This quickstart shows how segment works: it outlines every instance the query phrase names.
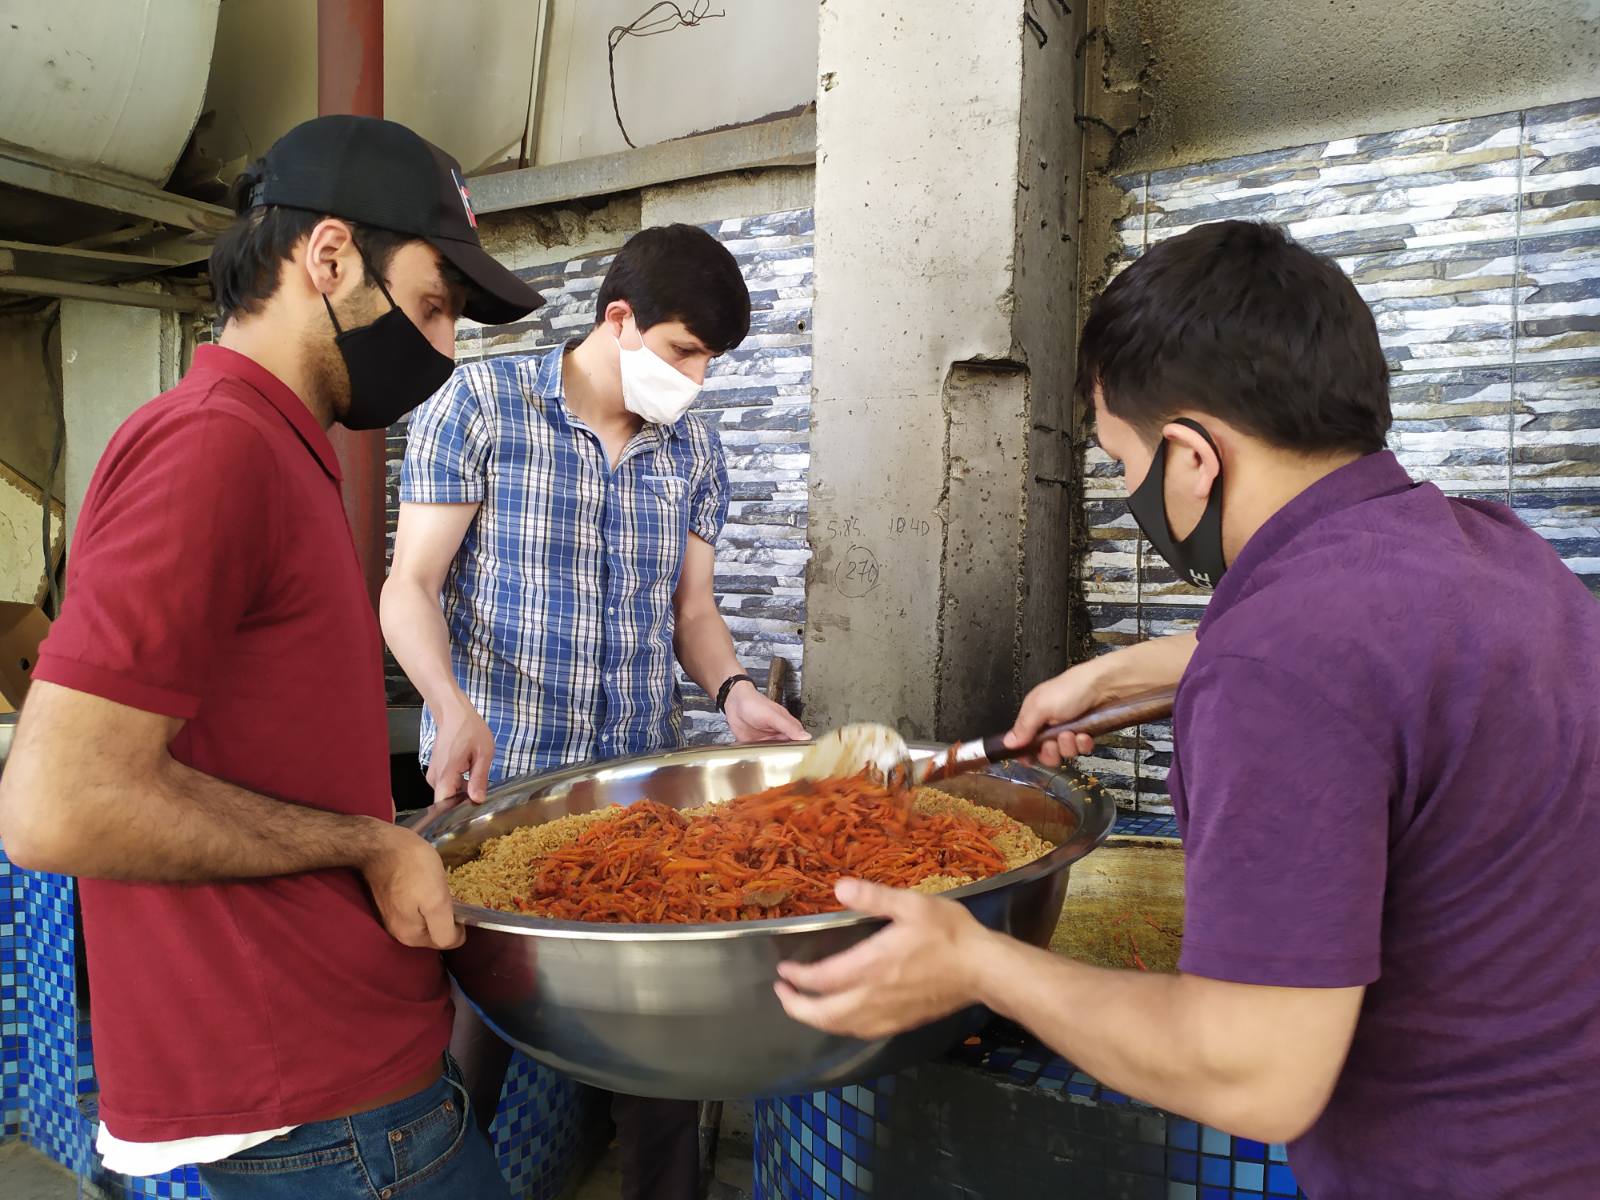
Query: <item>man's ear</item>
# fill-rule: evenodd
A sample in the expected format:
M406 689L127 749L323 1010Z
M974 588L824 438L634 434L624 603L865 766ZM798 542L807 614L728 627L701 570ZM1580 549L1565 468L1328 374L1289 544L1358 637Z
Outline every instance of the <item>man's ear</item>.
M1172 422L1162 428L1162 437L1168 442L1167 459L1168 478L1180 480L1188 488L1195 499L1206 499L1221 471L1221 461L1218 452L1206 438L1188 425Z
M338 291L348 273L349 252L353 245L353 234L348 224L336 218L326 218L316 224L307 236L302 265L311 288L322 295L329 296Z
M602 316L602 323L610 327L614 335L619 335L623 326L628 319L633 316L633 312L628 302L624 300L613 300L607 306Z

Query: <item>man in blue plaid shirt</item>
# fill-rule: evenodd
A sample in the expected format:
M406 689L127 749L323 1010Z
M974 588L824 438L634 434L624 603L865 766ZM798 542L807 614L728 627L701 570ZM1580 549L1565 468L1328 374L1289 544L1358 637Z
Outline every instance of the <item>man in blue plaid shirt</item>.
M712 359L741 343L749 329L749 295L733 256L712 235L688 225L644 229L620 250L599 290L595 328L583 339L542 355L502 357L465 366L412 419L401 482L401 505L392 571L383 593L381 624L394 654L425 699L421 754L438 799L465 788L475 802L500 780L575 763L667 749L680 742L681 713L673 660L714 698L739 741L806 737L802 726L744 675L713 591L714 545L727 514L727 475L714 425L689 412ZM624 1153L624 1197L690 1200L696 1195L697 1105L619 1097L616 1109ZM494 1114L509 1052L461 1005L455 1045L486 1120Z

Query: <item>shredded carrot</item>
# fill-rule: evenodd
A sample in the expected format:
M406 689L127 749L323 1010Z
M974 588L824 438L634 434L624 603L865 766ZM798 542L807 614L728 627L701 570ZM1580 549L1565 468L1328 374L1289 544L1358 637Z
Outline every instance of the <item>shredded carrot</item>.
M907 796L862 774L849 779L798 782L739 798L692 816L645 798L613 818L591 824L572 841L531 862L533 887L514 900L518 911L554 919L623 923L692 923L735 921L838 911L833 885L845 876L906 888L934 876L985 878L1007 869L1006 858L981 823L955 812L924 814L913 811Z
M1155 921L1147 914L1141 914L1145 923L1158 932L1170 938L1176 938L1181 939L1182 935L1181 930L1172 929L1161 925Z
M1146 973L1149 969L1139 952L1137 945L1130 931L1126 935L1133 964L1139 970Z

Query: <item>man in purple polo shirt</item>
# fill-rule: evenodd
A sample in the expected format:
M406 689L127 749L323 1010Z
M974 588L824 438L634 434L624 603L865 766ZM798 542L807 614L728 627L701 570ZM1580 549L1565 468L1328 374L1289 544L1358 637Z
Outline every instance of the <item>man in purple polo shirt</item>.
M1080 386L1094 401L1100 445L1124 465L1133 512L1155 548L1194 584L1216 587L1197 636L1159 640L1073 668L1028 696L1011 737L1014 745L1090 706L1181 679L1175 718L1177 761L1170 782L1186 850L1186 934L1177 976L1090 968L985 931L956 903L854 883L840 884L844 903L892 918L891 927L848 953L812 966L784 965L779 991L792 1016L829 1030L879 1037L979 1001L1019 1021L1108 1085L1250 1139L1291 1142L1290 1162L1312 1200L1392 1197L1576 1200L1600 1194L1600 606L1545 542L1499 505L1454 499L1411 479L1383 445L1391 421L1385 365L1373 319L1346 276L1269 225L1230 221L1201 227L1153 248L1112 283L1095 305L1081 339ZM1090 744L1067 738L1042 756L1051 763Z

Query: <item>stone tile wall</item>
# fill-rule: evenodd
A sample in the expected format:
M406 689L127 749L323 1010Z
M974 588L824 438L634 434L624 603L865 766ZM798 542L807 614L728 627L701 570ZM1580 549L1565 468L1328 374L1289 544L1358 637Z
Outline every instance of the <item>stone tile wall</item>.
M1123 259L1130 262L1148 246L1204 222L1234 217L1275 221L1307 246L1335 257L1373 308L1393 375L1393 449L1412 474L1455 494L1505 501L1552 543L1599 597L1600 593L1600 99L1287 149L1120 178L1129 206L1117 230ZM1195 626L1207 596L1184 585L1141 538L1124 502L1115 464L1091 446L1086 453L1085 518L1090 542L1082 578L1084 608L1074 614L1102 650ZM1170 727L1164 722L1109 741L1090 767L1116 789L1120 803L1144 811L1171 811L1164 783L1172 752Z

